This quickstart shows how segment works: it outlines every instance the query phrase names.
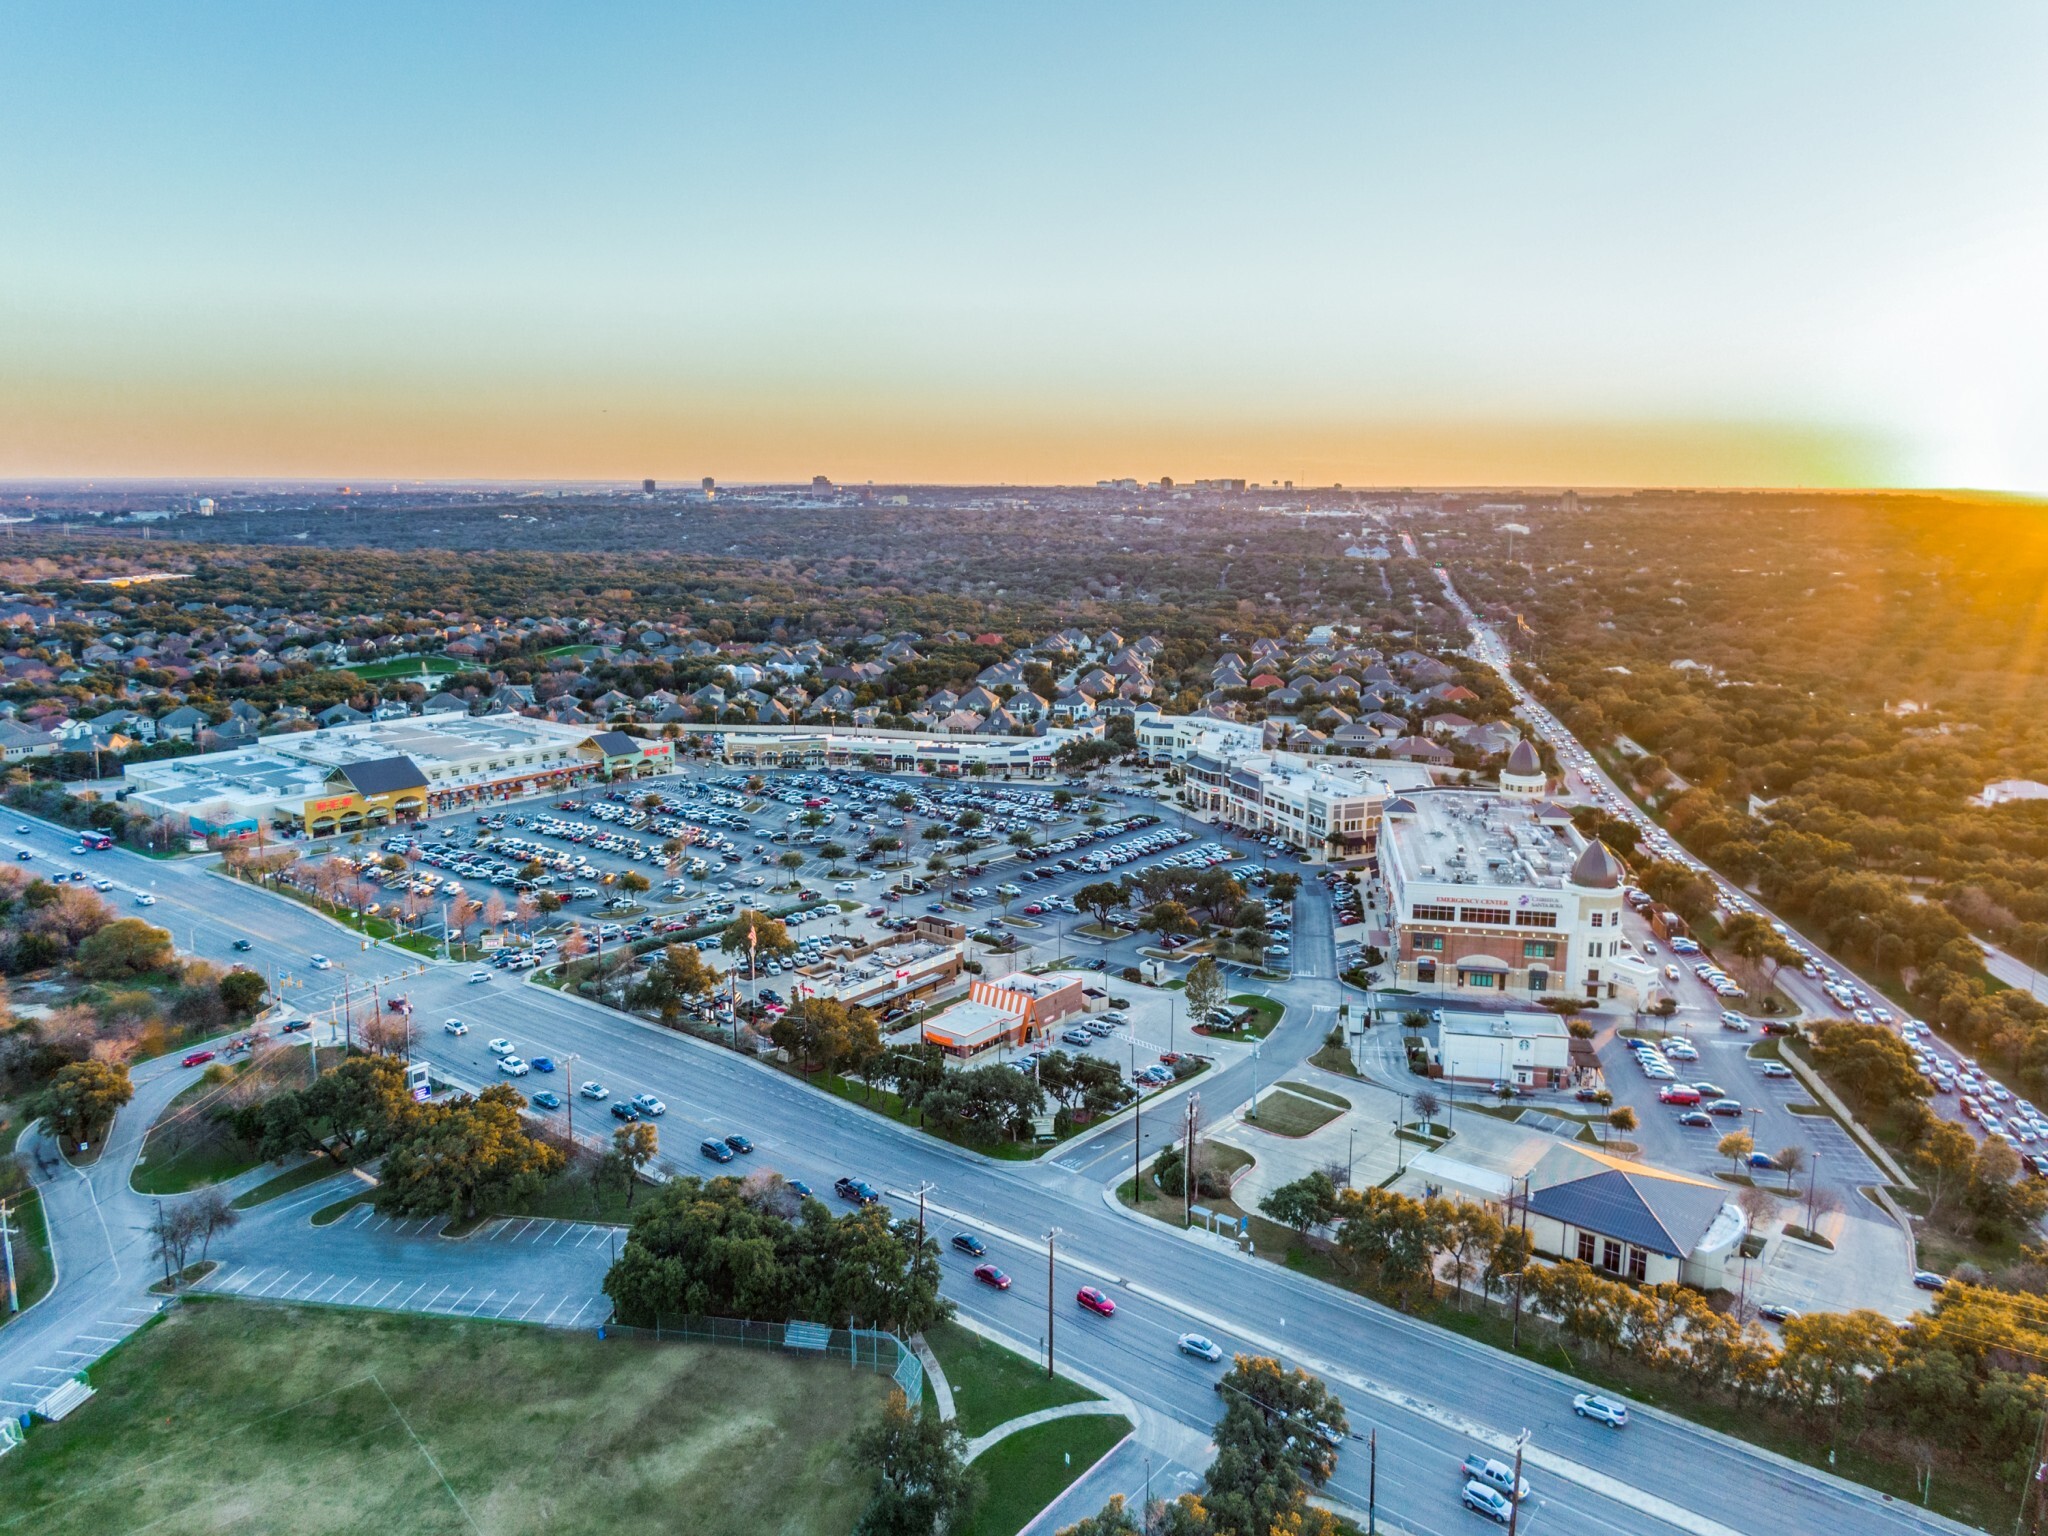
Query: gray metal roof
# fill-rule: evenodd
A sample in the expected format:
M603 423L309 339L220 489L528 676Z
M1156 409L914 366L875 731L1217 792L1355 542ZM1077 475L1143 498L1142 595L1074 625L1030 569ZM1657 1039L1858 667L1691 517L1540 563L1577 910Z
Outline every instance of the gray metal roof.
M1722 1191L1676 1180L1633 1176L1618 1170L1605 1171L1532 1192L1528 1209L1573 1227L1611 1237L1657 1253L1684 1259L1711 1225L1727 1199Z

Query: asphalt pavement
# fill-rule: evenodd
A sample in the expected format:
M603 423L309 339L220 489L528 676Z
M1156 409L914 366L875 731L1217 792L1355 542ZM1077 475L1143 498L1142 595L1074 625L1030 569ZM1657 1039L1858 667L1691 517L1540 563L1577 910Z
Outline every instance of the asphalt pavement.
M152 916L204 956L227 962L233 937L250 936L293 1004L317 1012L344 985L403 984L424 1027L417 1053L457 1083L495 1080L482 1041L500 1033L563 1064L557 1083L599 1077L619 1096L650 1090L669 1104L659 1130L673 1166L690 1166L700 1136L742 1129L757 1143L750 1165L775 1167L824 1191L839 1174L857 1174L884 1188L898 1213L913 1216L924 1184L931 1221L979 1230L1018 1281L1009 1293L989 1292L948 1256L946 1290L974 1319L1032 1355L1046 1337L1045 1235L1058 1228L1052 1299L1056 1358L1117 1387L1158 1421L1201 1435L1216 1419L1212 1371L1173 1349L1178 1332L1199 1328L1228 1349L1274 1353L1326 1376L1346 1400L1355 1430L1380 1429L1379 1510L1420 1536L1469 1528L1457 1501L1459 1460L1478 1447L1501 1452L1523 1428L1532 1433L1528 1472L1537 1489L1524 1530L1599 1533L1955 1530L1953 1525L1655 1410L1640 1409L1624 1434L1593 1428L1571 1414L1572 1380L1259 1260L1215 1248L1112 1205L1104 1187L1117 1176L1116 1127L1033 1164L996 1161L941 1142L728 1051L501 974L485 987L466 984L469 967L424 964L382 945L355 949L346 929L305 908L208 872L200 860L156 862L119 850L73 859L160 897ZM588 1242L570 1249L312 1229L281 1208L221 1250L237 1264L217 1285L266 1260L264 1230L325 1279L310 1292L380 1306L407 1275L416 1289L482 1266L530 1320L542 1294L572 1294L597 1260ZM1340 997L1327 947L1327 895L1310 883L1301 898L1297 975L1272 987L1289 1014L1257 1056L1197 1084L1206 1101L1229 1105L1318 1047ZM1366 1461L1355 1441L1341 1458L1335 1495L1362 1509ZM1080 1283L1101 1284L1118 1302L1118 1316L1098 1319L1072 1302ZM300 957L319 948L348 963L346 976L305 971ZM46 853L69 844L54 828L20 836ZM443 1015L469 1018L473 1033L457 1039L437 1030Z

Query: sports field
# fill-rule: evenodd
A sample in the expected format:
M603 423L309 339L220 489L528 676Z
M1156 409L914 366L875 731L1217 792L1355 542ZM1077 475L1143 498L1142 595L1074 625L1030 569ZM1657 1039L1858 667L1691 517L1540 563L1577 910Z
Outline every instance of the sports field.
M393 679L418 679L423 669L435 676L451 675L464 669L464 664L453 658L442 656L390 658L348 666L347 670L366 681Z
M381 1536L667 1533L848 1533L866 1502L870 1485L845 1448L850 1432L880 1410L887 1379L828 1363L715 1346L634 1343L507 1325L201 1300L175 1309L92 1372L99 1395L61 1424L41 1427L0 1464L0 1533L70 1536L375 1533Z

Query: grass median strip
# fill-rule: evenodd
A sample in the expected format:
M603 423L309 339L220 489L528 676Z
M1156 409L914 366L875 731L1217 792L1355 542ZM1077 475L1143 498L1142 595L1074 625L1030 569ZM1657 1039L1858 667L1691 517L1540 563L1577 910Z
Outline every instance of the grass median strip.
M284 1171L239 1194L230 1204L237 1210L250 1209L344 1171L339 1166L322 1156Z
M966 1528L967 1536L1014 1536L1130 1432L1129 1422L1118 1414L1065 1417L1022 1430L994 1444L973 1465L984 1479L985 1490Z
M1257 1100L1254 1112L1246 1114L1246 1122L1268 1133L1295 1138L1308 1136L1340 1117L1344 1111L1316 1098L1302 1096L1290 1085L1279 1085Z
M1061 1376L1047 1377L1042 1365L952 1322L942 1322L927 1330L924 1338L938 1360L953 1391L956 1419L963 1434L970 1439L1022 1415L1071 1403L1095 1400L1096 1394Z

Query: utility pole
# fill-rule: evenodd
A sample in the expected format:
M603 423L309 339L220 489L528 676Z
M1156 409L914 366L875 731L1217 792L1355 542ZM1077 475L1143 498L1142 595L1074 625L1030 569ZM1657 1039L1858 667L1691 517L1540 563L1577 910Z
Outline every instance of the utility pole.
M920 1251L925 1237L925 1198L928 1192L935 1190L938 1186L927 1181L920 1182L917 1192L919 1205L918 1226Z
M1376 1482L1377 1462L1376 1425L1369 1433L1368 1536L1376 1536Z
M1529 1431L1525 1428L1516 1440L1511 1485L1509 1490L1510 1516L1508 1527L1508 1536L1516 1536L1520 1503L1521 1471L1524 1448L1529 1438Z
M1054 1331L1055 1327L1054 1300L1056 1286L1055 1271L1055 1254L1056 1240L1063 1230L1056 1226L1049 1229L1046 1234L1048 1267L1048 1278L1046 1350L1046 1367L1048 1380L1055 1376L1054 1361Z
M2048 1413L2044 1413L2041 1433L2038 1439L2034 1471L2022 1493L2021 1519L2024 1519L2026 1503L2030 1492L2034 1498L2033 1536L2042 1536L2044 1504L2048 1504L2048 1486L2044 1486L2044 1478L2048 1478Z
M1183 1163L1184 1211L1184 1227L1192 1225L1192 1197L1196 1182L1197 1143L1199 1120L1198 1108L1199 1094L1192 1092L1188 1095L1186 1115L1186 1145Z
M1134 1099L1133 1178L1133 1204L1141 1204L1144 1198L1142 1187L1142 1089L1133 1089L1136 1095Z
M1817 1150L1812 1159L1809 1189L1807 1230L1812 1233L1815 1216L1815 1205L1817 1197L1817 1177L1820 1154Z
M577 1057L571 1053L563 1058L565 1087L568 1091L564 1100L571 1159L574 1157L575 1143L573 1124L573 1107L576 1096L576 1089L573 1080L573 1064Z
M4 1252L4 1256L8 1293L8 1309L11 1314L19 1312L18 1288L12 1248L11 1206L0 1202L0 1252Z
M1511 1350L1519 1350L1519 1326L1522 1309L1523 1290L1526 1272L1527 1256L1525 1251L1522 1256L1522 1264L1515 1273L1513 1318L1511 1336ZM1520 1205L1522 1233L1526 1236L1528 1223L1528 1206L1530 1197L1529 1182L1530 1176L1525 1174L1522 1178L1524 1188ZM1514 1212L1510 1210L1511 1223Z

